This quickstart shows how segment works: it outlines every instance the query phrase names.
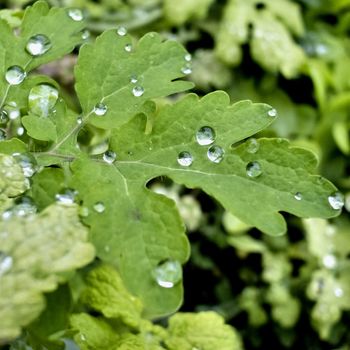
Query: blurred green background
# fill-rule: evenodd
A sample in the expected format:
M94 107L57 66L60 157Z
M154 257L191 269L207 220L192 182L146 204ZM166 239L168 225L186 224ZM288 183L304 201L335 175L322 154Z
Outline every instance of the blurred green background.
M162 178L153 184L154 190L165 194L176 200L187 227L192 247L192 256L184 271L185 301L182 311L216 310L240 332L246 349L326 349L349 350L350 344L350 150L350 0L230 0L226 1L214 0L50 0L51 5L83 8L87 23L86 41L92 40L105 29L123 26L136 38L150 31L157 31L166 38L180 41L193 56L188 66L188 78L196 84L194 91L200 95L220 88L229 93L233 102L243 99L269 103L278 111L279 119L268 129L255 137L281 137L290 139L292 144L304 147L317 154L319 161L319 173L335 183L345 195L345 207L341 216L328 221L319 219L301 219L287 215L288 233L281 237L269 237L241 222L200 191L188 190ZM72 72L76 58L76 53L41 69L52 76L66 89L64 93L72 108L79 109L71 93L73 89ZM0 0L1 16L16 26L22 15L22 9L33 2L18 0Z

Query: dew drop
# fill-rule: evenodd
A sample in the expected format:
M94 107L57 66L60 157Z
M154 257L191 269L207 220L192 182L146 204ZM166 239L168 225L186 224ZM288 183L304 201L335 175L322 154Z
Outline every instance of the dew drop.
M81 35L82 39L85 40L89 39L91 35L90 31L88 30L84 30Z
M98 213L103 213L105 211L105 207L104 203L99 201L100 202L96 202L93 206L93 209Z
M181 72L185 75L188 75L192 73L192 69L190 65L186 64L188 65L185 65L185 66L181 68Z
M268 114L268 116L272 117L276 117L277 115L277 110L275 109L270 109L267 114Z
M107 151L103 154L103 159L106 163L111 164L116 160L116 153L112 151L109 150Z
M336 192L334 193L328 197L328 201L331 207L336 210L341 210L344 205L344 198L343 194L339 192Z
M84 119L80 116L78 117L77 118L76 122L77 120L77 124L80 124L78 125L82 124L83 120Z
M4 108L4 110L7 114L10 120L14 120L20 117L21 114L16 102L12 101L11 100Z
M5 253L0 251L0 276L4 275L6 273L12 268L13 264L13 258Z
M6 136L6 131L2 129L0 129L0 141L2 141L6 140L7 134Z
M294 196L295 199L299 201L302 200L302 194L300 192L296 192Z
M13 157L21 167L25 177L32 177L37 170L37 164L35 158L29 153L13 153L12 155Z
M5 74L5 78L7 82L11 85L17 85L21 83L22 83L26 76L26 73L21 67L17 66L12 66L8 68Z
M108 109L106 105L102 103L99 103L95 105L94 110L94 114L98 116L104 116L106 114L107 110Z
M133 75L133 76L130 77L130 82L134 84L136 84L138 81L137 77Z
M24 135L24 131L25 131L23 127L18 127L16 131L17 135L20 136Z
M48 84L40 84L33 87L30 91L28 98L28 104L29 108L32 113L41 117L47 117L50 113L55 105L58 99L59 94L56 88Z
M26 50L30 55L35 56L39 56L45 54L52 46L50 39L45 35L42 34L38 34L33 36L28 40L26 47Z
M207 126L204 126L199 129L196 134L196 140L199 145L203 146L207 145L211 145L215 140L216 134L215 136L215 132L211 127Z
M256 161L252 161L254 162L249 162L246 167L246 172L248 176L254 178L259 177L262 173L262 171L260 163Z
M9 120L8 114L6 110L2 109L0 112L0 124L6 124Z
M191 54L187 53L184 57L185 61L190 62L191 62L192 58Z
M190 153L186 151L183 151L179 153L177 159L178 164L185 167L189 167L193 162L193 158L191 154Z
M132 92L135 97L139 97L143 95L144 93L144 88L141 86L135 86L132 91Z
M339 298L343 297L344 293L343 289L340 287L335 287L333 293L334 291L334 295L338 298Z
M158 285L164 288L171 288L181 281L182 277L182 269L181 265L178 261L169 259L161 263L155 268L153 272L153 276L155 279Z
M126 52L131 52L132 50L132 45L130 44L126 44L124 48Z
M127 33L127 29L125 27L121 26L119 28L118 26L117 33L119 36L125 36Z
M247 144L246 149L248 153L253 154L254 154L259 150L260 146L259 141L254 138L250 138L247 142Z
M214 145L210 147L207 152L207 156L210 161L215 163L219 163L223 160L224 156L224 151L220 146Z
M322 262L325 267L329 269L334 269L337 265L337 258L332 254L327 254L322 258Z
M83 20L84 18L82 10L81 10L77 8L70 8L72 9L68 9L68 16L73 20L78 22Z
M67 188L60 192L55 195L55 199L57 203L67 206L74 204L75 199L78 193L77 191L69 188Z

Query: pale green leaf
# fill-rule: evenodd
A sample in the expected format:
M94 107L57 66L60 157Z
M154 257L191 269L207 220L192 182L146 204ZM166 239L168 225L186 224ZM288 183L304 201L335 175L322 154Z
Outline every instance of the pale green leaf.
M109 265L101 265L90 271L86 279L86 288L82 295L82 302L95 310L99 311L107 318L111 318L120 319L125 324L136 329L138 327L141 319L142 305L140 300L131 295L126 289L121 278L115 268Z
M162 42L160 35L153 33L146 34L129 52L125 50L125 46L133 41L129 35L119 36L115 30L105 32L99 36L94 44L87 44L81 48L77 65L75 70L76 80L76 89L82 108L85 120L88 118L92 124L107 129L117 127L126 122L134 115L141 110L143 103L149 99L166 96L186 90L192 87L192 83L176 79L184 76L181 70L188 63L185 59L186 51L180 44L174 41L168 41ZM94 115L94 107L100 103L107 107L106 115L100 116ZM134 96L132 91L136 88L145 90L141 96ZM135 78L138 82L132 82L131 78Z
M56 204L49 207L39 214L25 218L13 217L0 223L0 244L2 252L2 258L7 257L7 268L1 272L1 283L0 312L2 316L2 321L0 327L0 340L9 340L19 335L22 327L27 325L37 317L44 308L45 304L43 294L57 289L57 284L66 280L62 272L68 272L83 266L90 262L94 256L94 247L87 240L87 229L80 223L76 206L64 206Z
M48 141L55 141L57 137L56 128L54 123L49 119L45 117L40 117L33 115L28 115L23 117L21 121L23 125L26 129L29 136L37 140Z
M169 335L165 342L169 350L191 350L195 349L208 350L239 350L243 349L241 341L236 331L230 326L224 324L224 320L221 316L214 312L201 312L196 314L186 313L178 313L170 318L168 331Z

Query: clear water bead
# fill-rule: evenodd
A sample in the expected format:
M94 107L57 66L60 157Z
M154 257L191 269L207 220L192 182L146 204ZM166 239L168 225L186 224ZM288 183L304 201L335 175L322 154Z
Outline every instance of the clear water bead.
M178 261L169 259L161 263L155 268L153 272L153 276L155 279L158 285L164 288L171 288L181 281L182 277L182 269L181 265Z
M208 126L204 126L199 129L196 134L196 140L199 145L203 146L208 145L212 145L210 144L214 143L216 135L214 130L210 127Z
M183 75L188 75L192 73L192 69L190 65L185 65L185 66L181 68L181 73L185 74Z
M187 53L184 57L185 61L190 62L191 62L192 58L191 54Z
M76 122L77 120L77 124L80 124L78 125L82 124L83 120L84 119L80 116L78 117L77 118Z
M260 163L256 161L252 161L254 162L249 162L246 167L246 172L249 177L255 178L261 175L262 173L262 171Z
M223 160L225 151L219 146L215 145L209 148L207 152L207 156L210 161L215 163L219 163Z
M116 160L116 153L112 151L109 150L107 151L103 154L103 159L106 163L111 164Z
M130 44L126 44L124 48L126 52L131 52L132 50L132 45Z
M50 113L54 107L58 99L59 95L58 90L54 86L47 84L40 84L33 87L30 91L28 98L28 104L29 108L32 113L41 117L47 117Z
M138 81L137 77L136 76L132 76L130 77L130 81L132 84L136 84Z
M19 164L21 166L23 173L25 177L32 177L37 170L37 164L35 158L29 153L13 153L12 156Z
M295 199L299 201L302 200L302 194L300 192L296 192L294 196Z
M105 210L105 206L103 202L99 201L100 202L96 202L93 206L93 209L98 213L103 213Z
M50 39L45 35L41 34L39 34L32 36L28 41L26 46L26 50L30 55L35 56L39 56L44 54L48 51L49 51L52 46Z
M267 114L268 114L268 116L272 117L276 117L277 115L277 110L275 109L270 109Z
M105 104L101 103L99 103L95 105L94 110L94 114L98 116L104 116L106 113L108 109L108 108Z
M343 297L344 293L343 289L340 287L335 287L334 290L334 295L338 298L339 298Z
M334 193L328 197L328 201L331 207L336 210L341 210L344 205L344 196L343 194L339 192L336 192Z
M12 257L3 252L0 251L0 276L4 275L6 273L11 269L13 265L13 261Z
M322 258L322 262L325 267L329 269L334 269L337 265L337 258L332 254L327 254Z
M21 84L26 77L26 73L21 67L17 66L12 66L8 68L5 74L5 78L9 85L16 85Z
M254 154L259 150L260 146L259 141L254 138L250 138L247 142L247 144L246 149L248 153L253 154Z
M83 11L77 8L70 8L72 9L68 9L68 16L73 20L78 22L83 20L84 18Z
M16 133L19 137L20 136L24 135L25 129L21 126L22 127L18 127L16 131Z
M0 112L0 124L5 124L9 121L9 117L7 111L4 109L3 108Z
M119 36L125 36L127 33L127 29L125 27L121 26L119 28L118 26L117 33Z
M76 190L70 189L68 188L57 194L55 196L55 200L60 204L68 206L73 204L78 193Z
M7 102L9 103L4 107L4 109L8 116L10 120L14 120L20 117L21 114L16 102L12 101L11 102Z
M7 135L5 130L1 129L0 130L0 141L2 141L6 140Z
M89 39L91 35L89 30L85 30L83 31L81 36L83 40L85 40Z
M133 95L136 97L141 97L144 93L144 88L140 86L135 86L132 91Z
M2 214L2 219L6 220L12 217L26 217L34 214L37 212L37 208L34 203L31 197L24 196L16 199L14 204L16 204L14 206L8 209Z
M183 151L178 154L178 156L177 161L179 165L186 167L188 167L193 163L193 159L192 155L188 152L187 151Z

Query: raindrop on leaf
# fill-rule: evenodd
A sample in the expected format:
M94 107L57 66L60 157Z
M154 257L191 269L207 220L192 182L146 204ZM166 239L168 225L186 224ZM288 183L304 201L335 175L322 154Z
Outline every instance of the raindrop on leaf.
M207 145L214 143L216 135L215 136L215 132L211 127L205 126L199 129L196 134L196 140L198 144L202 146Z
M209 148L207 152L207 156L210 161L214 163L219 163L223 160L225 151L219 146L215 145Z
M153 272L153 276L155 279L158 285L164 288L172 288L178 283L182 280L182 269L181 265L178 261L169 259L161 263L155 268Z
M26 73L21 67L17 66L12 66L8 68L5 74L5 78L7 82L11 85L17 85L23 82L23 81L26 77Z
M94 114L98 116L104 116L106 114L107 110L108 109L106 105L102 103L99 103L95 105L94 110Z
M42 34L38 34L33 36L28 40L26 47L26 50L30 55L35 56L39 56L44 54L48 51L49 51L52 46L50 39L46 36Z
M189 167L193 162L193 158L191 154L190 153L186 151L183 151L179 153L177 159L178 164L185 167Z
M252 161L254 162L249 162L246 167L246 172L249 177L255 178L261 175L262 173L262 171L260 163L256 161Z
M132 91L132 92L135 97L139 97L143 95L144 93L144 88L140 86L135 86Z

